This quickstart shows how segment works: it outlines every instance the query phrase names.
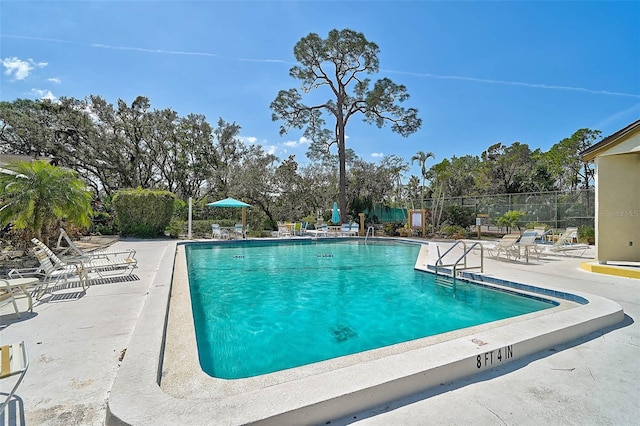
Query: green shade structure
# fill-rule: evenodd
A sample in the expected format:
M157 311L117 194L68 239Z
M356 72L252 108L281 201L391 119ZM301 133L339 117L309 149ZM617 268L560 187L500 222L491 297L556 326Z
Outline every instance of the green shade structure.
M217 207L241 208L242 208L242 223L243 229L246 229L246 208L252 206L236 199L230 197L225 199L210 203L206 206Z
M338 206L337 202L334 202L333 207L333 211L332 215L331 220L332 223L336 224L340 223L340 218Z

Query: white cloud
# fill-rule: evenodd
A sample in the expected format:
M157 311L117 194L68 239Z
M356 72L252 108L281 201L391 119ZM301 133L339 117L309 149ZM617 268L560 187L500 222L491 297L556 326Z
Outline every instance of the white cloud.
M29 75L34 68L42 68L48 65L48 63L44 62L35 63L32 59L22 60L16 57L11 57L2 59L2 64L5 69L5 74L12 76L17 80L22 80L29 76Z
M54 96L52 92L48 90L32 89L31 90L31 94L34 95L40 99L47 99L53 102L57 99L56 96Z
M255 137L240 137L239 139L244 143L250 144L254 144L257 143L258 139Z
M47 79L47 81L52 83L59 84L61 83L61 80L58 78L54 78L56 77Z
M275 155L276 150L276 146L274 145L271 145L263 147L267 154L274 155Z
M384 157L384 153L373 153L372 152L371 157L377 158L381 158Z
M308 139L304 137L301 137L297 140L287 141L282 144L282 145L290 148L294 148L309 143Z
M471 77L455 75L444 75L425 73L410 72L394 70L379 70L384 73L392 73L410 75L420 77L466 81L481 83L507 85L541 89L572 91L613 96L623 96L627 97L640 98L640 94L634 93L619 92L604 90L596 90L588 88L538 83L532 83L516 81L499 80L483 78Z

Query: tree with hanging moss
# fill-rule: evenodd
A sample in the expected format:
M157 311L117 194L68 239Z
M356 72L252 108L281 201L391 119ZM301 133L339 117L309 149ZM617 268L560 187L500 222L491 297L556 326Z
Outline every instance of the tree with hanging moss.
M0 225L4 226L12 222L16 229L29 229L36 238L47 241L48 237L48 231L55 220L63 219L68 222L82 227L89 226L93 211L91 207L92 194L87 190L85 183L77 177L77 173L68 169L51 165L46 161L39 160L30 162L14 162L4 168L8 171L0 174Z

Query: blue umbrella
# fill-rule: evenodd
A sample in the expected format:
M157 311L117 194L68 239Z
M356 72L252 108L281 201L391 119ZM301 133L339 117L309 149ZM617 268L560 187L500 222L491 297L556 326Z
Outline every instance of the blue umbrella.
M333 223L340 223L340 217L339 213L338 206L337 202L334 202L333 207L333 211L331 219L332 224Z
M238 207L242 208L242 226L244 230L246 226L246 207L251 207L251 205L235 199L231 198L228 198L207 204L207 206L218 207L229 207L231 208Z
M222 200L206 204L209 206L216 207L252 207L248 204L232 198L227 198Z

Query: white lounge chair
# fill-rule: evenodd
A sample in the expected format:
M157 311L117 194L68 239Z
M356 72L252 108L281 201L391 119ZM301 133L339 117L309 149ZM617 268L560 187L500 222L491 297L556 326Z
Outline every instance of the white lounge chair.
M57 241L56 250L60 250L59 255L67 254L70 251L72 255L90 258L97 258L112 259L115 257L135 258L136 251L130 248L118 249L102 249L88 252L83 250L76 246L63 228L60 228L60 234ZM66 247L62 244L63 239L67 245Z
M24 341L11 344L7 344L0 346L0 380L8 379L13 376L19 376L5 399L0 406L0 415L4 417L4 410L13 396L25 375L29 366L28 355Z
M526 258L526 262L530 261L529 260L529 254L534 253L538 261L540 256L541 251L535 241L540 236L536 230L526 230L522 235L518 243L518 247L524 252Z
M577 243L573 243L573 239L577 237L577 227L568 227L563 233L559 235L557 239L554 241L553 245L548 248L550 252L554 253L558 253L566 255L571 252L576 252L580 251L579 256L582 256L590 246L587 244Z
M546 229L546 226L536 226L532 229L536 232L536 240L538 240L542 243L544 243L547 235L553 231L550 229Z
M484 245L483 243L483 248L487 250L490 255L496 259L499 258L501 253L505 254L508 260L510 260L512 255L514 258L518 256L519 252L519 248L517 245L518 240L521 236L518 234L508 234L503 236L501 240L494 244L490 245Z
M40 281L37 287L36 298L38 301L46 292L50 285L56 286L61 282L65 284L69 284L70 278L75 277L81 284L84 290L86 287L87 276L79 265L71 265L62 263L57 265L53 264L45 250L35 249L35 256L40 263L40 267L31 268L12 269L8 274L10 278L22 278L37 277Z
M90 254L87 256L72 256L62 260L45 244L36 238L32 238L32 243L39 249L45 252L47 256L54 265L63 265L67 264L76 265L82 265L83 269L88 272L97 272L99 276L110 275L109 272L127 271L131 273L133 269L137 268L137 260L133 257L120 257L112 259L108 259L101 257L94 257ZM135 250L129 253L135 254Z
M316 238L321 236L324 237L328 237L328 225L326 224L316 225L316 229L312 230L307 230L306 233L311 234L313 238Z
M34 237L32 241L37 248L35 254L40 263L40 268L35 268L31 271L21 270L20 276L41 276L45 282L37 297L39 299L44 294L51 283L55 285L62 280L67 283L70 276L78 276L82 285L84 291L89 284L89 273L94 272L101 277L107 276L130 275L137 266L137 260L134 258L118 258L112 259L79 257L64 261L56 255L43 243Z

